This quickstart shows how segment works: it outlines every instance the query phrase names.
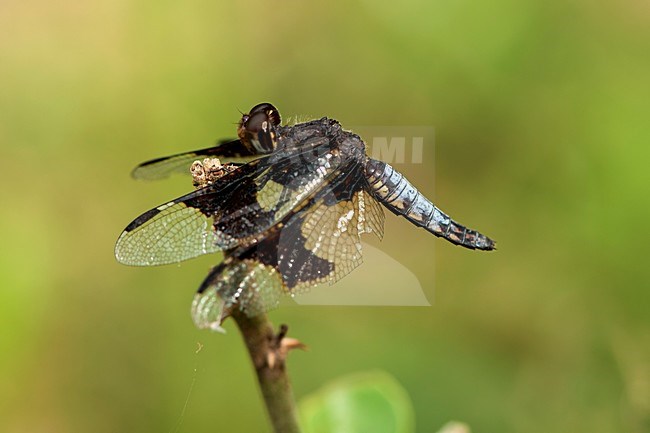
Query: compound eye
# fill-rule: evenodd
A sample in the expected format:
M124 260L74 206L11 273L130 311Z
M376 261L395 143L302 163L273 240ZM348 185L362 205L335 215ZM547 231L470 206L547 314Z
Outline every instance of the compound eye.
M248 117L248 119L244 121L244 128L249 132L255 134L259 133L261 131L268 132L270 128L268 115L264 112L260 112L256 113L251 113Z
M270 103L260 103L252 108L249 113L249 117L259 113L265 115L272 126L279 126L281 122L281 117L278 110Z
M253 148L256 153L261 154L266 154L272 152L276 146L276 135L275 127L279 126L281 121L279 113L275 107L268 103L263 103L257 105L251 109L250 113L242 116L238 129L238 135L241 140Z

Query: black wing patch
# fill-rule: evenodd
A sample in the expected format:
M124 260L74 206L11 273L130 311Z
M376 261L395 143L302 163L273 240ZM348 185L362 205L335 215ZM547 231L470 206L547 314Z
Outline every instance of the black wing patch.
M308 201L295 209L279 223L267 231L266 235L251 247L239 247L231 253L224 263L214 269L204 282L195 298L192 311L195 323L201 328L218 327L227 309L238 308L251 317L276 307L282 295L300 293L315 285L327 282L333 284L363 262L360 234L373 232L381 238L383 234L384 213L382 208L361 186L361 173L352 166L351 169L338 171L338 176L328 184L328 188L321 189Z
M254 173L258 161L254 161L224 176L211 185L145 212L128 225L117 240L115 251L117 260L124 264L136 266L152 266L179 262L194 257L227 249L235 244L222 233L218 232L214 226L214 214L219 205L219 197L226 199L234 195L237 184L245 184L246 179Z
M129 224L117 241L115 252L118 261L125 264L139 266L151 266L178 262L204 254L231 249L254 242L293 210L329 184L329 180L339 172L340 158L327 153L326 160L305 159L302 154L289 151L285 154L274 155L258 159L240 167L218 179L211 185L148 211Z
M254 152L252 148L237 140L222 142L215 146L154 159L142 163L135 168L131 174L133 178L147 180L157 180L165 178L174 173L182 173L189 174L189 167L193 161L209 157L225 158L229 162L247 162L260 154Z

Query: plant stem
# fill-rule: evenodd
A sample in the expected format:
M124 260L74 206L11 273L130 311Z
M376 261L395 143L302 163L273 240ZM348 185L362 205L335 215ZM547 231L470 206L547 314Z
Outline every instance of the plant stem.
M239 328L248 350L256 372L259 384L273 428L275 433L300 433L293 394L289 378L286 369L284 357L278 350L278 345L281 341L287 328L285 327L278 336L274 332L273 327L265 313L255 317L248 317L237 309L231 314Z

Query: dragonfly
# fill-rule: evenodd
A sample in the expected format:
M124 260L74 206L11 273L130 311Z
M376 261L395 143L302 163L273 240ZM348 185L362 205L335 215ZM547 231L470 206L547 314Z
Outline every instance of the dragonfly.
M219 329L224 319L236 308L249 316L255 316L278 306L283 295L295 295L323 282L333 284L362 263L361 234L372 233L383 238L384 208L432 234L454 244L468 249L488 251L496 248L494 240L455 221L431 202L400 173L387 163L368 157L362 137L344 129L338 121L327 117L290 125L282 125L280 113L271 103L261 103L242 115L237 127L237 139L220 142L215 146L155 159L140 164L132 172L133 178L153 180L164 178L175 172L191 172L196 190L145 212L130 223L119 236L115 248L115 256L120 263L135 266L153 266L175 263L206 254L223 252L223 260L211 270L199 288L192 305L193 320L199 328Z

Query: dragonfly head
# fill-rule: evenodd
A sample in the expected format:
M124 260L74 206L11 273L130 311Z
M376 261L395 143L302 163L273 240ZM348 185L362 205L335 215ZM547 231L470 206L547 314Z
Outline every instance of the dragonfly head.
M238 137L243 141L251 145L260 153L270 153L276 148L276 137L275 128L281 124L281 118L279 112L271 103L260 103L251 109L248 114L243 114L238 126Z

